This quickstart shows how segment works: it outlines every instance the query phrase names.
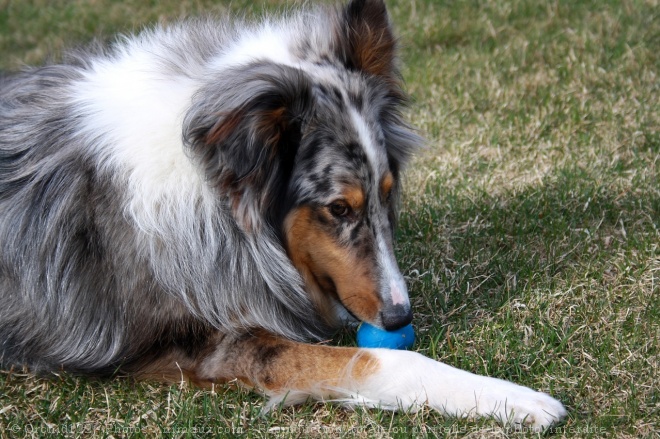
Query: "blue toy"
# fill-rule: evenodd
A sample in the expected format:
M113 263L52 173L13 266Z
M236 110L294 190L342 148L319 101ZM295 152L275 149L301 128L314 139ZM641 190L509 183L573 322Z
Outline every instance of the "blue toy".
M413 346L415 339L415 335L414 330L411 324L394 331L386 331L364 322L360 326L357 332L357 344L359 347L370 348L407 349Z

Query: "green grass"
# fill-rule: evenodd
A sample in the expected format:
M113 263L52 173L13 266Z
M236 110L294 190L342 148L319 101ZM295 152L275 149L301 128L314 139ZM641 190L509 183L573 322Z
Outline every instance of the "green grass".
M405 80L415 101L408 115L429 141L408 172L397 253L408 282L416 312L417 351L464 369L515 381L553 394L564 402L570 414L566 423L554 431L556 437L655 437L660 429L660 110L660 7L657 1L490 1L388 0L402 42ZM244 390L223 386L212 391L124 380L98 381L62 376L47 379L7 372L0 375L0 437L79 436L86 432L98 437L152 437L160 432L169 437L209 437L208 433L239 433L248 437L461 437L467 435L503 437L527 435L503 430L493 421L445 419L430 411L394 414L377 410L352 412L333 405L310 404L261 414L264 398ZM90 1L0 0L0 70L15 70L25 63L38 63L66 45L134 29L147 22L165 21L190 13L248 9L250 14L280 6L277 1ZM339 343L350 344L353 334L340 334Z

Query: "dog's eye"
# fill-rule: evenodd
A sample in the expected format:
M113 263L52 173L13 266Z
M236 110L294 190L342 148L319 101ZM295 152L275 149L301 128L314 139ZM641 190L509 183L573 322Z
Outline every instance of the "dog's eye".
M329 209L332 215L336 217L344 217L348 216L351 210L349 205L343 201L335 201L329 205Z

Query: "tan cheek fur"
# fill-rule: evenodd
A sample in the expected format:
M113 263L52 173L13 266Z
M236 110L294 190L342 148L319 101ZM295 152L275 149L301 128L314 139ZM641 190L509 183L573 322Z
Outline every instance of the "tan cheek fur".
M332 316L331 304L327 292L323 292L319 282L323 282L324 277L330 277L334 283L340 300L354 315L363 320L375 320L381 308L381 302L378 294L376 281L373 277L373 270L368 261L359 260L355 255L338 245L313 218L311 207L301 207L291 212L287 217L285 224L289 255L294 265L300 271L308 285L313 299L323 314L327 316ZM350 204L358 199L345 198Z

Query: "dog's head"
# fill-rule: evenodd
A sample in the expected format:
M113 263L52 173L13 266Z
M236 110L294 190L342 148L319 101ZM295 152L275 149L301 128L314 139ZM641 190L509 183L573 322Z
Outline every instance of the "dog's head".
M315 49L308 41L293 49L301 54L300 68L282 63L255 61L225 76L221 85L215 84L200 92L209 108L200 107L188 117L186 136L194 153L201 158L208 177L227 196L237 222L246 233L255 233L264 228L274 228L279 235L293 264L302 276L315 304L330 324L337 319L337 303L355 317L387 329L394 329L408 324L412 318L407 290L394 256L393 239L401 170L420 140L403 121L400 111L405 99L396 65L395 44L383 0L353 0L344 8L336 12L327 44Z

